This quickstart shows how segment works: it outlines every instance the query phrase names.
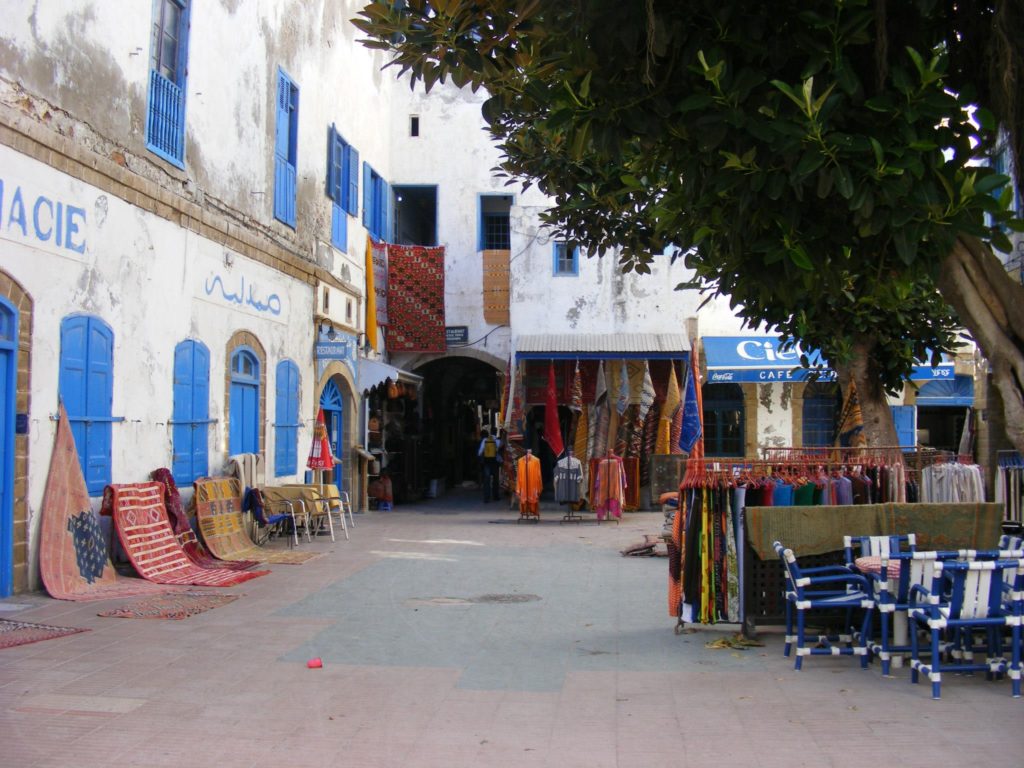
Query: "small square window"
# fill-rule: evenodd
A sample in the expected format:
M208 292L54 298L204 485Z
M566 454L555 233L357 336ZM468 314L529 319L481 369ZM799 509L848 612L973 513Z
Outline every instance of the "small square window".
M578 247L564 242L556 242L554 245L554 251L553 274L556 276L574 276L578 275Z

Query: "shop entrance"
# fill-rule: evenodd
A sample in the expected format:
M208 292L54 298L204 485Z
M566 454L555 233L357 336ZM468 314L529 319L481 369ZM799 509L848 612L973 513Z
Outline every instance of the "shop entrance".
M494 366L473 358L449 357L427 363L414 371L423 377L423 410L424 472L427 480L443 480L446 487L455 487L467 481L480 481L477 454L482 427L493 431L500 422L499 412L501 391L501 380Z

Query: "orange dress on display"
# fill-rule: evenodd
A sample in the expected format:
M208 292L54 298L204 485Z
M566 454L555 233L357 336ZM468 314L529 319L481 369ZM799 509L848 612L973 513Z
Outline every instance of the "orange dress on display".
M527 454L518 460L516 467L516 492L519 499L520 515L525 516L534 516L539 518L539 497L542 490L541 465L540 460L531 454Z

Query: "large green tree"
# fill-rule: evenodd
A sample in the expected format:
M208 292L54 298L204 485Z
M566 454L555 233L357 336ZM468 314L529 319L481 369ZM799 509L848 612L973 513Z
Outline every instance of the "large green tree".
M942 2L935 0L765 0L759 3L662 0L626 3L615 0L409 0L367 5L355 22L368 36L367 45L394 51L393 63L427 87L449 77L458 85L487 89L484 116L502 151L502 170L514 178L534 181L555 200L547 220L593 254L614 249L625 268L646 271L651 255L671 244L681 247L697 277L692 287L728 295L741 316L821 349L843 379L857 382L871 442L890 445L895 439L884 393L898 389L916 359L954 347L956 323L969 330L991 364L1012 442L1024 451L1024 290L1010 279L991 249L1009 250L1008 229L1021 227L1011 215L1012 187L986 163L1005 135L1021 160L1022 1Z

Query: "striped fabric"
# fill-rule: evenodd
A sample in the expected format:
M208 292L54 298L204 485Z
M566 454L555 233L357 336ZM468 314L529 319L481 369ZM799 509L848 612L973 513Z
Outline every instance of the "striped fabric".
M162 483L110 484L105 491L105 499L109 493L109 503L119 539L132 564L140 576L155 583L210 586L229 586L264 575L270 571L245 571L205 568L196 565L189 560L172 531L163 500L164 487Z

